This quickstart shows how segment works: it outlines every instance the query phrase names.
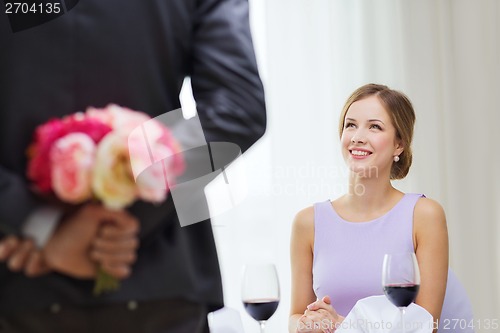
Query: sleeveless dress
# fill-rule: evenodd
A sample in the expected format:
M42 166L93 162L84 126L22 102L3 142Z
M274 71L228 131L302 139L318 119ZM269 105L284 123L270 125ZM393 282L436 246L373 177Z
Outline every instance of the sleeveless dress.
M413 222L413 214L416 203L424 195L420 194L405 194L401 200L386 214L376 219L365 222L349 222L341 218L333 208L330 201L314 204L314 229L313 286L315 294L319 299L329 294L333 306L341 316L346 316L358 300L369 296L383 295L381 279L384 253L414 252L414 248L412 236ZM464 289L453 272L449 269L447 287L440 322L441 331L448 333L457 332L473 332L473 317L470 302Z

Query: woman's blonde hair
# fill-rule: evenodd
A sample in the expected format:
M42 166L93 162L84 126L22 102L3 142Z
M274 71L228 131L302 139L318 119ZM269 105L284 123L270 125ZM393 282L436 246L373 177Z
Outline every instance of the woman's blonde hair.
M374 84L366 84L353 92L346 102L341 113L339 123L339 136L341 137L344 129L345 117L350 106L355 102L371 96L376 96L390 116L392 123L396 130L396 139L399 140L404 150L399 156L399 161L392 164L390 178L393 179L402 179L408 174L412 161L412 151L411 146L413 135L415 120L415 113L411 102L407 96L399 91L393 90L384 85Z

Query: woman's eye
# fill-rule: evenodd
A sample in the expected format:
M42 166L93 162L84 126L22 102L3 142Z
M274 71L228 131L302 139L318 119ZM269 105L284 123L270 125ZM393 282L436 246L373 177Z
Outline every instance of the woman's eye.
M346 123L345 125L345 129L346 128L354 127L356 125L353 123Z
M378 130L382 130L381 126L376 124L371 125L371 128L374 128Z

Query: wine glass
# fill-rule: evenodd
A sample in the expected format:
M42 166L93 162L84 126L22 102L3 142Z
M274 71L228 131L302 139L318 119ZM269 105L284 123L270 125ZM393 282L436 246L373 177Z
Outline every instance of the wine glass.
M385 254L383 263L382 282L383 289L386 296L392 303L400 309L401 317L402 332L405 332L404 316L406 307L410 305L415 300L419 290L420 284L420 274L417 260L415 255L412 251L407 253Z
M253 264L244 266L244 271L242 287L242 299L245 309L249 315L259 322L261 333L265 333L265 326L266 322L275 312L278 306L280 299L279 281L275 265L273 264Z

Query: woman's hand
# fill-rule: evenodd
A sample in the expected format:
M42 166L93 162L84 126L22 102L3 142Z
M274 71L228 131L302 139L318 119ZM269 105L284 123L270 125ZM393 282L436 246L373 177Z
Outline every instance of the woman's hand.
M338 324L343 321L344 317L340 316L331 305L331 301L329 296L325 296L320 300L318 300L308 305L303 315L299 319L297 323L297 333L330 333L335 331Z

